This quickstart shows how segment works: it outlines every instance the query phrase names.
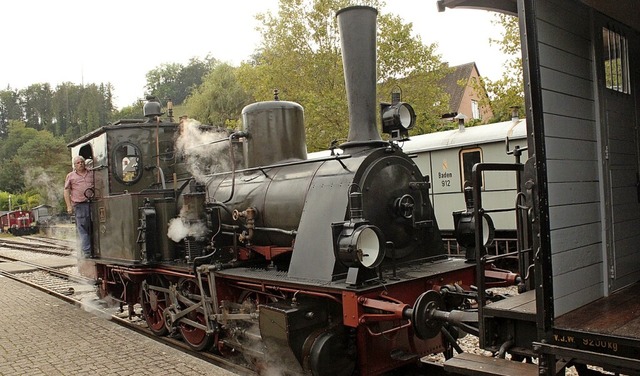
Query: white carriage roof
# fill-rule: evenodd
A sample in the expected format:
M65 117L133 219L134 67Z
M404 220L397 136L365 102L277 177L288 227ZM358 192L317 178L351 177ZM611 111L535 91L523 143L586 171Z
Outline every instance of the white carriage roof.
M508 121L470 127L466 127L462 130L458 129L431 133L410 137L410 140L405 142L400 145L405 153L409 154L427 151L471 146L497 142L505 142L507 137L512 140L522 139L526 138L526 122L523 118L515 121ZM312 159L328 157L331 155L330 149L317 152L309 153L307 159ZM342 150L336 148L336 154L342 154Z
M401 145L405 153L412 153L425 151L477 145L495 142L504 142L508 136L511 139L519 139L526 138L526 122L523 118L516 121L509 121L463 128L426 134L410 137L410 140Z

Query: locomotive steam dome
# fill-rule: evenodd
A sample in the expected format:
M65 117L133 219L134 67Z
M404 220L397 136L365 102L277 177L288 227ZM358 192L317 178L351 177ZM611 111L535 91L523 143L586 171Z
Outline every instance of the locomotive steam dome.
M159 102L151 100L147 102L146 102L143 107L143 113L144 117L150 118L156 116L160 116L163 114L161 110L161 106Z
M248 139L244 144L245 167L249 168L277 163L288 160L307 160L303 107L293 102L274 100L275 101L258 102L247 106L242 110L244 129L249 135Z

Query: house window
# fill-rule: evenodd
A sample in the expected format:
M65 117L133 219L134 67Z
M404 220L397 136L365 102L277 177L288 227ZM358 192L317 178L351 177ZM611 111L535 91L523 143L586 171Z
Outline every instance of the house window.
M480 113L479 108L478 101L474 100L471 101L472 111L472 115L473 119L480 119Z
M603 30L603 59L605 75L606 87L612 90L627 94L631 92L629 76L629 62L628 43L627 38L617 32L605 27Z
M464 149L460 151L460 164L461 174L462 180L461 185L463 188L468 185L469 186L473 186L472 175L472 169L475 164L482 162L482 152L480 148L474 148L472 149Z

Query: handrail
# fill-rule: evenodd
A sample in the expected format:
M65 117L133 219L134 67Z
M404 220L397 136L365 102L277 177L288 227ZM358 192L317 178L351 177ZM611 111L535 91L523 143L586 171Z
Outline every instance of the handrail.
M522 192L519 184L524 168L524 164L518 163L478 163L473 166L472 171L472 176L473 188L472 186L475 229L475 249L476 269L478 304L478 324L480 344L481 349L485 347L485 336L483 307L485 306L486 298L485 292L486 284L484 272L487 261L486 248L483 242L484 236L482 226L482 217L485 211L482 205L481 189L482 185L482 177L484 171L512 171L516 173L516 189L518 193ZM521 250L520 245L517 250Z

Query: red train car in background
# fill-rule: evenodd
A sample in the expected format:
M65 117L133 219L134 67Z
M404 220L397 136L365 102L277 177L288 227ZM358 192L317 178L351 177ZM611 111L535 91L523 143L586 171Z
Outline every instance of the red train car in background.
M0 214L0 228L2 232L7 232L16 235L22 235L33 234L37 232L37 228L32 214L30 211L20 210L15 210Z

